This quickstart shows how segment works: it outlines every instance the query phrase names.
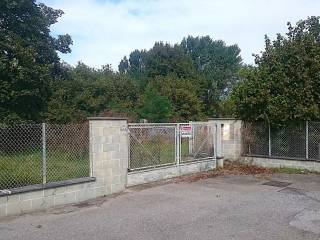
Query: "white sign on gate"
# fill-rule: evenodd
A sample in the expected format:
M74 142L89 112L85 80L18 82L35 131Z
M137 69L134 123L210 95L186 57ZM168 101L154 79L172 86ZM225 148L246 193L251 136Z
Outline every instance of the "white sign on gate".
M192 125L190 124L188 125L181 125L180 128L180 135L181 137L190 138L192 137Z

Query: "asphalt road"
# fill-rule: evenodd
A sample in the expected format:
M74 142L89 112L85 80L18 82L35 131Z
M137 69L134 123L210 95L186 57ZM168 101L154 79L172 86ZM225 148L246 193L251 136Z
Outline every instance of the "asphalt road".
M26 240L45 239L77 240L88 239L123 239L127 240L140 239L150 240L155 239L181 240L192 239L235 239L239 240L278 239L298 240L320 239L320 175L274 175L271 180L293 183L286 187L281 187L262 185L270 180L251 176L222 176L189 183L174 183L129 189L124 193L117 196L103 198L80 205L71 205L51 210L0 220L0 239L22 239Z

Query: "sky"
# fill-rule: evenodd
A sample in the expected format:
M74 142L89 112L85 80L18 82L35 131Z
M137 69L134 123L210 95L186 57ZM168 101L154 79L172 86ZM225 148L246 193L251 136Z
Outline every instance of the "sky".
M252 53L260 53L264 48L264 35L267 34L271 39L275 38L277 33L285 33L287 29L287 21L294 23L301 19L305 19L309 16L320 15L320 0L42 0L46 5L58 9L62 9L65 13L51 29L53 35L69 33L73 38L72 54L59 54L62 59L72 65L80 61L92 67L98 68L109 63L116 70L121 59L136 49L150 49L157 40L173 44L179 42L188 35L197 36L209 36L216 40L220 39L225 41L227 45L238 44L241 50L241 54L244 63L251 64L255 61Z

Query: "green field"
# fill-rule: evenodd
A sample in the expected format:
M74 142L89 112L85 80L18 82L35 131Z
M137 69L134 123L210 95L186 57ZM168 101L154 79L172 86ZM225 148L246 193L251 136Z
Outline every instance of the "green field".
M24 152L17 154L0 154L0 189L8 189L42 183L42 168L41 151L35 151L33 152ZM84 177L88 177L90 172L89 159L88 153L70 153L63 151L51 151L46 158L46 174L47 182L53 182Z

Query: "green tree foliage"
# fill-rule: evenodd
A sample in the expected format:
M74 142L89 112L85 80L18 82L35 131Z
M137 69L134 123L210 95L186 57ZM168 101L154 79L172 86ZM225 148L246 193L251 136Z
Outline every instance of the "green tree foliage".
M119 72L122 74L126 74L132 79L136 82L137 82L140 88L143 89L147 86L148 78L146 72L146 56L147 54L145 50L140 51L138 50L134 50L130 55L128 60L126 56L121 60L121 61L118 67Z
M125 56L121 61L118 68L120 73L127 73L134 80L138 82L141 88L144 88L151 81L158 76L166 76L173 73L180 78L185 78L189 77L196 78L196 70L194 66L191 58L184 52L182 48L178 45L171 46L170 44L166 44L162 42L156 42L154 46L149 51L143 50L142 51L136 50L131 53L128 60Z
M161 95L168 97L171 102L173 109L172 121L181 121L198 120L203 118L202 107L202 103L197 94L199 91L193 81L194 80L180 78L174 74L166 76L159 76L151 83L152 87L158 90Z
M265 43L265 49L261 56L256 55L257 68L248 68L243 73L246 80L240 82L238 86L234 89L232 96L236 111L236 116L246 120L265 120L274 123L281 123L290 121L311 120L320 120L320 114L320 28L319 17L311 17L306 20L299 21L294 27L288 22L288 32L285 36L278 34L277 39L272 41L266 36Z
M168 98L164 96L159 95L159 94L156 90L151 87L147 86L144 93L141 97L140 102L140 106L138 107L138 111L139 117L143 119L146 119L150 122L167 122L170 120L172 112L172 107L170 102Z
M48 106L48 112L44 115L48 121L62 123L84 121L86 117L100 115L107 111L113 111L126 113L130 116L134 114L135 104L138 98L138 89L136 85L132 80L125 76L113 72L108 65L99 70L89 67L82 63L80 63L74 68L67 66L65 68L65 77L56 82L53 95L50 99Z
M87 116L99 115L112 112L124 113L131 117L139 116L158 121L179 121L196 120L219 115L224 97L237 79L236 73L241 63L240 51L237 46L228 46L222 41L215 41L208 37L185 38L181 43L173 45L157 41L150 50L135 50L129 56L122 59L119 65L119 72L114 72L108 64L101 69L91 68L80 62L75 68L60 61L57 52L66 53L71 52L70 46L73 42L68 34L55 37L50 35L50 26L56 23L58 18L64 13L60 10L55 10L34 0L2 0L0 5L0 122L35 121L39 122L44 120L61 123L83 121ZM156 114L149 109L152 105L161 108ZM151 98L152 93L156 95L148 103L145 99ZM163 111L164 117L158 116Z
M6 122L26 120L32 120L36 121L40 120L41 114L46 108L46 102L50 94L50 82L58 75L59 62L59 58L56 51L67 53L71 51L69 45L72 43L70 35L62 35L55 38L50 35L50 26L56 22L59 17L64 13L60 10L55 10L42 4L37 4L35 0L2 0L0 3L0 84L1 88L0 93L0 118L2 122Z
M146 70L148 77L153 78L157 76L166 76L170 74L175 74L179 78L188 78L196 76L196 72L192 62L191 58L183 52L182 48L178 45L171 46L170 44L165 44L161 42L157 42L154 46L148 53L147 55Z
M149 50L136 50L131 53L128 60L125 56L119 65L119 72L129 75L133 80L137 81L142 91L149 83L153 83L156 79L158 87L166 84L171 87L181 87L177 89L180 91L183 81L189 89L185 88L182 95L177 96L167 95L171 91L160 92L170 99L172 105L179 109L183 109L181 105L187 106L185 111L178 111L177 119L196 119L207 116L211 117L219 115L219 102L225 98L229 91L237 80L237 73L241 65L240 49L236 45L228 46L222 41L215 41L208 37L190 37L186 38L179 44L172 45L158 42ZM165 82L159 84L162 79ZM190 105L191 101L196 105ZM186 104L181 102L187 100ZM171 81L178 81L172 84ZM190 111L186 111L189 107Z
M182 40L181 46L188 55L192 58L194 66L197 68L198 74L202 75L204 79L203 86L202 98L206 115L211 116L217 116L222 113L219 109L219 104L229 93L238 78L237 74L241 66L242 61L239 47L236 45L227 46L223 40L212 40L209 36L199 37L194 37L190 36Z

